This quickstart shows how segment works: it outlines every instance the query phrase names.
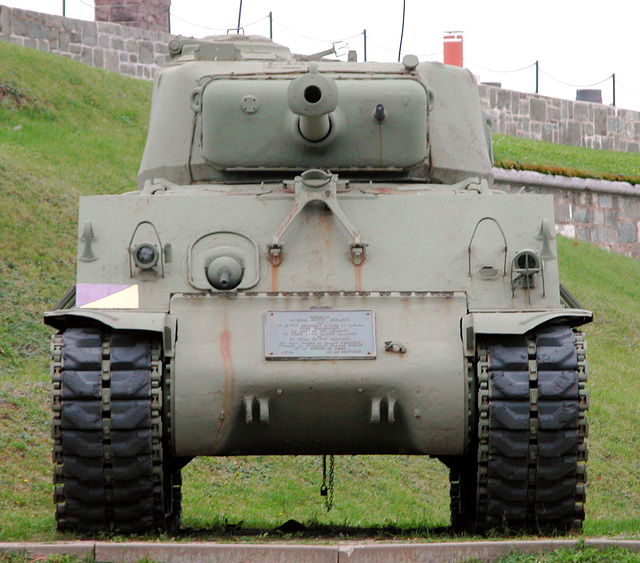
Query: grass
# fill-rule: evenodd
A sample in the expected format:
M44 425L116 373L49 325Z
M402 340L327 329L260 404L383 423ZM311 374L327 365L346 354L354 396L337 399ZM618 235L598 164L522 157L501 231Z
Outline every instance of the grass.
M563 549L545 553L513 553L496 559L494 563L633 563L640 562L640 554L631 552L625 549L616 548L612 548L601 550L591 547L581 547L573 549ZM478 559L470 559L467 563L475 563Z
M512 137L496 134L493 138L494 157L495 165L502 168L520 170L530 170L548 174L556 174L572 177L593 178L628 182L634 184L640 183L640 154L636 153L589 149Z
M0 521L0 541L72 539L56 533L53 514L49 430L49 378L47 360L49 329L42 324L41 316L73 282L78 229L76 218L78 197L85 194L116 193L133 189L146 133L151 84L102 72L74 62L0 42L0 303ZM262 534L280 539L290 535L275 528L292 519L330 535L427 538L448 538L442 530L448 523L447 476L443 466L434 460L412 457L339 456L336 461L335 507L328 514L319 493L321 471L318 457L197 459L184 470L184 537L263 541ZM585 534L640 538L640 469L636 463L640 444L640 387L637 382L637 362L640 339L640 262L559 237L560 264L564 283L596 314L596 322L587 328L591 370L591 436L590 486ZM496 137L496 159L512 153L524 164L555 166L562 162L564 147L540 145L531 157L521 140ZM606 159L603 151L587 151L589 157L574 157L580 161Z

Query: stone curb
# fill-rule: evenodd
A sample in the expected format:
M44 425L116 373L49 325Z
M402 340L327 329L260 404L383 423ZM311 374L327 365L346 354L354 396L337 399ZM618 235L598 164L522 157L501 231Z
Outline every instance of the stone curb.
M619 547L636 553L640 553L640 540L585 539L581 540L517 540L423 543L369 542L342 542L326 545L281 543L277 544L226 544L206 542L179 543L131 542L120 543L83 541L55 543L0 543L0 553L15 552L25 552L35 558L66 554L88 559L103 563L133 563L144 558L165 563L247 563L251 562L270 563L386 563L390 561L397 563L457 563L473 558L483 561L493 561L498 557L514 551L530 553L550 551L582 545L599 549Z
M627 182L622 182L589 178L567 177L540 173L534 171L505 169L494 167L492 171L496 182L515 184L526 186L530 185L556 189L596 192L635 197L640 197L640 187L634 186Z

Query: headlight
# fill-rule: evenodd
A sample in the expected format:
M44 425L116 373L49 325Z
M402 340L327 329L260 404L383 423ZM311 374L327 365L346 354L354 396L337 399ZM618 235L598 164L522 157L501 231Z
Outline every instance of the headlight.
M153 268L158 263L159 257L159 253L156 247L147 243L142 243L134 248L132 252L134 263L140 268L145 270Z

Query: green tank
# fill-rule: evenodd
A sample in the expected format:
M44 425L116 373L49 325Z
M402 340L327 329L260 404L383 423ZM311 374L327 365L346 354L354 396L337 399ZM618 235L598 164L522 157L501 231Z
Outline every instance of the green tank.
M480 533L493 529L579 529L584 518L587 420L585 340L575 329L593 318L561 289L556 252L552 196L524 193L509 195L493 189L491 136L472 74L465 70L406 56L401 63L344 62L299 56L263 37L233 36L171 41L170 60L155 77L149 132L134 194L81 197L75 300L46 314L45 322L59 331L52 340L53 418L56 520L59 529L140 531L176 529L181 519L180 470L196 456L386 454L426 455L440 459L450 470L452 525Z

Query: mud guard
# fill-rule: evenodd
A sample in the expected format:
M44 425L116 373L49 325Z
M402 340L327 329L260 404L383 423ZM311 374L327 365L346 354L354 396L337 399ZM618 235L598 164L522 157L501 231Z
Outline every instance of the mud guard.
M135 310L104 310L73 308L44 313L44 323L59 330L72 327L105 326L115 330L131 330L151 332L162 334L164 355L173 356L174 343L176 332L176 319L165 312L142 312Z
M592 321L593 313L587 310L566 308L550 311L511 312L507 311L493 312L478 312L470 313L462 318L462 337L466 356L475 356L476 340L476 334L505 334L522 335L544 324L553 323L560 323L570 326L579 326Z

